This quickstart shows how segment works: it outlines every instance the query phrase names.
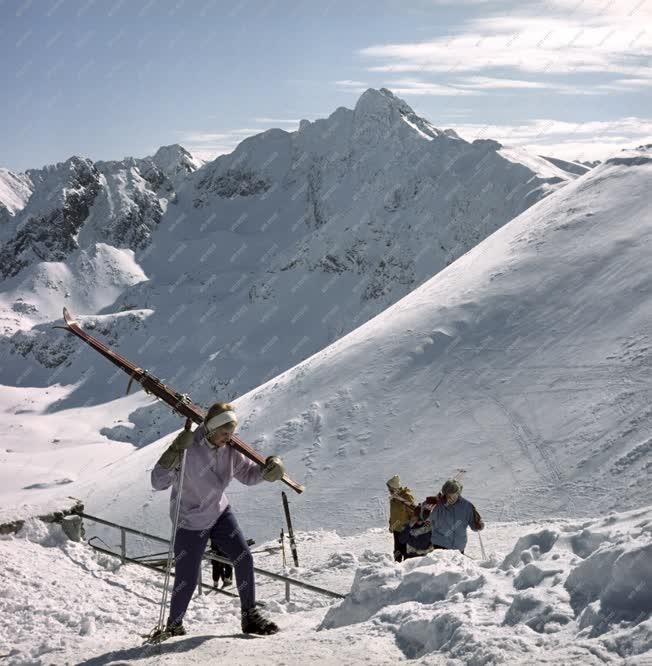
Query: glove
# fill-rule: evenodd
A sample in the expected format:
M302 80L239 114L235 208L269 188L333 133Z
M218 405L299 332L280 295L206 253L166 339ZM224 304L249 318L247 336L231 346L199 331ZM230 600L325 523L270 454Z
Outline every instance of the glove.
M279 480L282 478L285 472L284 466L282 460L276 456L269 456L266 460L265 465L262 470L262 475L264 480L272 482Z
M481 520L480 520L477 527L478 531L482 531L484 529L485 525L483 521Z
M192 445L193 439L193 431L183 429L177 436L174 440L170 448L174 448L174 450L181 452L188 449Z
M159 459L158 464L167 469L172 469L176 467L180 464L184 451L188 449L192 444L193 440L193 431L183 429L177 436L172 443Z

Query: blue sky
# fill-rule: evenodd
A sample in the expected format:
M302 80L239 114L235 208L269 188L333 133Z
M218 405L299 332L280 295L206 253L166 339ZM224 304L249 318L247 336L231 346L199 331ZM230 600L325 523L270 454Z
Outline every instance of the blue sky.
M650 0L531 0L525 3L482 0L327 0L319 3L306 0L214 0L0 0L1 88L4 92L0 128L0 165L17 171L63 160L74 154L103 160L151 154L158 146L178 142L205 159L230 150L244 137L273 126L294 130L301 118L325 117L339 106L352 107L366 87L388 87L438 127L454 127L465 139L492 138L564 158L600 159L624 147L652 141L652 41Z

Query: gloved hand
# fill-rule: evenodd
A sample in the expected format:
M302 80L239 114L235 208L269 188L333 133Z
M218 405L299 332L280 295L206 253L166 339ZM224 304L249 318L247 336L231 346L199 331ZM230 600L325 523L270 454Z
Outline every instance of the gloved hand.
M485 525L483 521L481 519L478 524L478 531L482 531L485 527Z
M276 481L281 479L285 472L285 469L282 460L276 456L268 456L266 459L265 465L262 470L263 479L271 482Z
M172 469L176 467L180 464L184 451L188 449L192 444L193 440L193 432L189 430L184 429L177 435L172 443L159 459L158 464L167 469Z
M170 448L174 448L177 452L178 451L182 452L190 447L193 441L193 431L183 429L177 436L174 440Z

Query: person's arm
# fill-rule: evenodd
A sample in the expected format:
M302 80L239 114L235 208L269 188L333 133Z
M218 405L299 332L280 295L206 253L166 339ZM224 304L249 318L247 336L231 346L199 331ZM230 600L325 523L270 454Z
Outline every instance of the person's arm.
M245 485L256 485L262 482L264 479L262 474L263 468L253 461L248 458L238 451L234 450L234 477L241 483Z
M432 510L436 505L428 500L433 498L426 498L423 503L419 505L418 513L420 520L427 520L429 517Z
M170 469L166 469L157 462L151 473L151 484L154 490L165 490L171 486L177 476L179 469L178 467Z
M484 524L478 512L471 502L471 515L469 519L469 527L474 531L480 531L484 528Z
M414 506L416 505L416 501L412 493L409 489L406 488L403 494L403 496L407 504Z
M184 451L188 449L192 444L193 440L193 433L188 430L183 430L161 456L157 462L151 473L151 481L152 487L156 490L164 490L170 487L174 481L179 470Z
M428 496L420 506L419 515L422 521L428 519L431 513L438 505L442 503L442 497L440 493L439 495L435 496Z
M276 456L268 456L264 466L262 467L239 452L234 451L235 458L234 471L234 476L242 483L246 485L255 485L259 483L263 480L273 482L281 479L285 472L284 466L282 460Z

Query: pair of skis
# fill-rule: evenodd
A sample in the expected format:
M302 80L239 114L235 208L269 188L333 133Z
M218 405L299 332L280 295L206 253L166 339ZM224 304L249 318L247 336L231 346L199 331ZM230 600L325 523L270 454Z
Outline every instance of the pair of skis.
M122 356L116 353L103 343L86 332L81 327L64 306L63 311L64 326L55 326L75 335L129 375L130 379L127 389L127 394L133 381L138 382L146 392L151 394L167 403L176 413L197 424L201 424L204 420L206 412L197 405L192 402L188 394L181 394L165 384L159 379L144 369L137 366ZM261 467L265 466L266 458L251 447L239 437L233 434L228 444ZM291 479L288 475L284 474L281 481L300 494L305 490L304 486Z

